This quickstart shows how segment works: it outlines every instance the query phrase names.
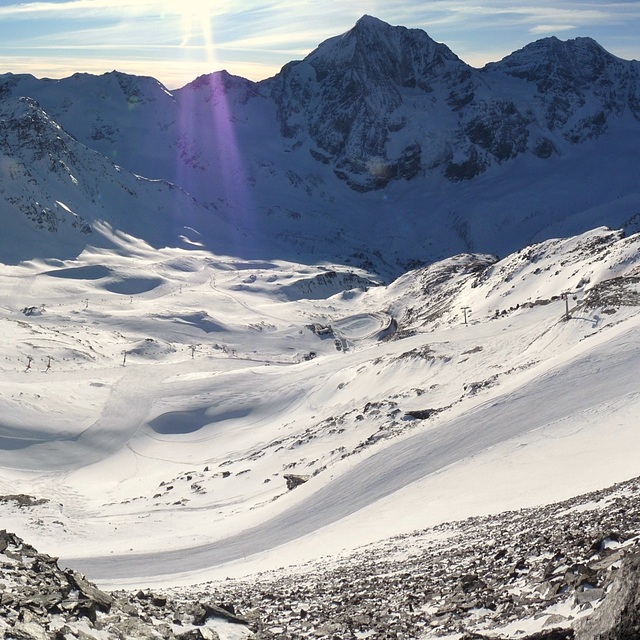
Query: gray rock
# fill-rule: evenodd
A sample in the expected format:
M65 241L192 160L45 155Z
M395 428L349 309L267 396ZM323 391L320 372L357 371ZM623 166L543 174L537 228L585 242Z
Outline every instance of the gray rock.
M191 630L180 633L175 636L176 640L220 640L219 636L214 630L207 628L201 629L197 628Z
M305 483L309 480L309 476L304 475L292 474L286 474L283 476L286 481L287 489L291 490Z
M42 626L34 622L25 622L27 623L17 622L11 630L5 631L4 637L14 640L50 640L51 636Z
M194 613L194 619L193 624L200 626L204 625L209 618L216 618L225 620L234 623L245 625L249 625L249 621L240 616L236 615L234 611L229 607L223 607L204 603L200 603L197 607Z
M110 610L113 600L110 595L102 591L92 584L81 574L74 570L68 570L66 574L70 581L84 597L96 603L97 607L101 610L107 612Z
M640 553L635 553L625 559L603 604L589 617L575 624L576 640L637 640L640 636Z

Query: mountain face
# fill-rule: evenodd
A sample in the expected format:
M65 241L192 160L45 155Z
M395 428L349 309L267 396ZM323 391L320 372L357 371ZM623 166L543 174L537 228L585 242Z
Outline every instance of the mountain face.
M325 42L302 62L289 65L270 83L284 137L310 139L318 146L309 150L319 159L331 163L337 176L356 189L367 190L384 187L390 180L412 177L438 168L451 181L471 179L495 164L500 164L528 151L542 159L562 152L566 142L578 143L603 134L611 117L621 118L627 113L640 122L638 78L639 64L617 59L587 37L564 43L555 38L543 39L479 71L463 63L444 45L435 43L424 31L393 27L365 15L346 35ZM505 76L522 81L508 84Z
M96 151L88 148L68 133L47 114L33 98L7 98L0 103L0 150L2 154L2 178L0 184L5 230L12 241L2 248L4 261L17 261L35 256L48 258L65 257L80 253L86 245L113 246L113 231L123 232L146 240L155 245L188 245L187 237L194 226L211 234L213 228L224 235L225 225L215 211L200 204L184 191L169 182L149 180L121 168ZM175 210L181 211L179 221L175 216ZM50 234L55 242L45 242Z
M639 171L635 158L640 138L639 63L617 59L588 37L564 42L548 37L481 69L472 68L421 30L396 27L364 15L348 33L327 40L303 60L287 64L275 77L256 83L218 71L171 92L154 79L113 72L99 76L79 74L60 80L40 80L28 75L0 75L1 205L24 243L1 251L3 261L33 257L23 245L41 246L52 255L72 257L88 242L102 242L94 232L102 224L141 237L155 246L195 242L212 250L255 258L279 256L299 260L331 259L373 270L385 278L462 251L504 254L555 235L571 235L602 224L636 231L640 212Z
M499 63L490 64L484 69L490 73L500 72L535 85L536 94L533 98L538 107L536 121L540 127L551 132L560 132L565 140L571 143L578 143L603 134L612 118L623 118L627 112L635 121L640 121L640 91L638 83L639 63L623 61L611 55L590 38L579 38L564 43L553 37L533 43L507 57Z
M335 174L355 189L363 191L383 187L389 180L401 178L411 179L421 171L424 142L418 139L418 128L407 111L421 103L421 117L432 115L437 107L429 98L434 92L453 91L458 87L467 87L471 70L445 46L434 42L422 31L392 27L366 15L345 35L328 40L302 62L289 64L273 81L266 83L276 104L282 133L285 138L302 140L310 138L314 145L309 150L316 159L333 165Z

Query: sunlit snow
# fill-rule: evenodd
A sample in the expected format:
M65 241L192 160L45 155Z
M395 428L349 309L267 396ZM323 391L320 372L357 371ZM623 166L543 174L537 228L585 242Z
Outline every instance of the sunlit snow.
M0 268L2 343L0 354L0 493L26 493L49 501L32 509L2 504L3 525L106 586L187 583L298 563L452 519L551 502L638 475L640 395L637 379L640 338L639 238L599 229L575 238L548 241L497 261L487 256L460 256L405 275L385 287L368 274L336 265L313 267L277 260L241 260L198 250L153 249L133 238L122 238L130 252L89 248L74 261L30 261ZM288 490L287 473L307 481ZM346 292L335 284L359 282Z

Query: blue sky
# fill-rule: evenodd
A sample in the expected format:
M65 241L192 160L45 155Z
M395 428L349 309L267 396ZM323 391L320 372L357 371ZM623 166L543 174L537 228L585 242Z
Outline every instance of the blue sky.
M275 74L286 62L304 57L325 39L349 30L362 14L373 15L391 24L423 29L434 39L448 45L459 57L476 67L498 59L536 39L552 35L564 39L590 35L611 52L625 59L640 59L640 1L580 1L488 0L481 4L451 0L416 1L328 0L50 0L30 1L0 0L0 73L31 73L39 77L61 78L77 72L101 73L115 69L129 73L154 76L170 88L180 87L202 74L222 69L257 81Z

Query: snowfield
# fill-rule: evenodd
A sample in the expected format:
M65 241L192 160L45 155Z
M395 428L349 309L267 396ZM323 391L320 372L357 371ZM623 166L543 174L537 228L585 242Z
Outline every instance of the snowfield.
M550 240L501 259L465 254L404 275L384 287L370 274L337 264L312 266L282 261L242 261L201 250L153 249L131 237L125 239L130 252L88 248L75 260L36 260L0 267L2 342L0 354L0 493L33 495L38 505L0 504L4 526L107 587L189 584L307 562L445 522L558 501L639 475L640 333L640 238L601 228L573 238ZM300 484L289 490L287 476Z
M459 637L473 630L517 636L555 624L568 626L602 601L639 539L640 452L640 202L639 183L640 62L617 59L590 38L545 38L478 70L424 33L363 16L353 28L258 84L218 71L171 92L154 79L115 72L50 80L8 73L0 76L0 205L5 240L0 245L0 497L2 580L0 631L22 636L215 638L410 637ZM125 589L110 596L61 566L79 570L103 589Z

